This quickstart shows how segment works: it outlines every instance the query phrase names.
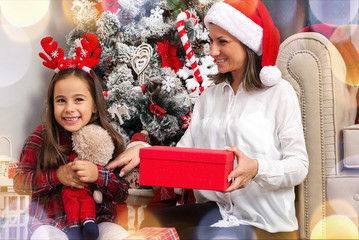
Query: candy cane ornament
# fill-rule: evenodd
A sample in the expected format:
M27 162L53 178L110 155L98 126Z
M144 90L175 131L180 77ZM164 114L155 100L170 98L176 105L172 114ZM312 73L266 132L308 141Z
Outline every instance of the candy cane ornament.
M202 82L202 75L198 66L198 64L193 52L190 41L189 40L187 36L186 30L184 25L185 19L194 19L195 21L194 27L198 27L198 23L196 18L195 15L187 11L185 11L180 13L177 17L177 29L182 43L188 59L194 72L194 75L197 81L200 83Z

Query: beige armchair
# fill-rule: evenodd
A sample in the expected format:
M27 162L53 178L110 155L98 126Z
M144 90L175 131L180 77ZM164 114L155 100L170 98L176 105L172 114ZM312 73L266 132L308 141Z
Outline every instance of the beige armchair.
M277 65L282 72L282 77L291 83L297 93L302 113L302 120L309 160L309 172L305 181L296 188L297 215L299 223L299 239L309 239L313 226L322 220L323 237L327 233L325 218L330 215L347 210L339 209L334 205L339 199L355 211L345 213L354 218L359 212L359 186L358 189L359 175L355 169L359 170L359 156L355 157L355 154L359 155L358 145L359 133L359 127L354 126L357 108L357 102L356 98L357 88L344 83L347 77L346 66L342 57L334 45L325 37L318 33L297 33L285 40L281 45L277 61ZM346 159L343 158L346 151Z

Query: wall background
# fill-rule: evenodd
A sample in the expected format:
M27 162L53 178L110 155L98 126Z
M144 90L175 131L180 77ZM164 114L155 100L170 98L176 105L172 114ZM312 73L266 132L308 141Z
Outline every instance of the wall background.
M42 48L39 41L46 36L53 36L58 42L61 47L67 52L65 37L74 26L70 16L64 13L71 13L72 0L66 0L62 1L58 0L53 1L47 0L0 0L0 54L1 58L0 63L0 136L6 136L12 141L12 154L14 159L18 160L22 146L26 138L31 132L40 122L48 83L53 74L51 70L43 67L42 60L38 55ZM5 18L7 14L14 15L14 19L23 19L24 23L34 22L29 26L19 26L13 25ZM4 139L0 139L0 155L9 155L9 145ZM37 20L37 15L42 14L38 10L42 5L49 6L43 17ZM8 4L9 1L17 2L18 9L11 12L12 8ZM33 11L34 15L30 14L29 11Z

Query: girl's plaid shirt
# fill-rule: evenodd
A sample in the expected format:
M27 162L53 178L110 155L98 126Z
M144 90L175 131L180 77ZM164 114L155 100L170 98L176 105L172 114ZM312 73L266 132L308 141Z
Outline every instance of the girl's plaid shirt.
M36 174L36 168L39 155L39 150L42 146L43 142L45 129L43 125L39 125L31 134L26 141L20 157L20 162L14 177L14 188L17 193L31 195L31 199L29 209L29 237L40 225L52 225L66 232L68 231L68 227L67 220L62 201L61 191L63 186L57 177L56 169L41 172L40 174ZM114 173L103 167L98 166L99 174L98 181L89 185L92 190L97 189L103 193L103 200L101 204L96 204L96 216L98 222L111 221L115 218L116 214L114 203L121 203L125 201L128 195L128 191L129 183L123 178L117 178ZM61 132L61 145L71 151L72 145L70 133L62 129ZM72 152L69 156L68 161L73 161L76 155Z

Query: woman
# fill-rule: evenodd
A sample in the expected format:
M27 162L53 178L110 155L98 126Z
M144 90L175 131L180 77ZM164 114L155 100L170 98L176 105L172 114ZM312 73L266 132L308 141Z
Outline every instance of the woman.
M195 105L190 126L176 146L212 149L226 149L235 153L237 160L233 171L227 176L232 185L224 192L201 190L194 190L197 203L193 205L186 205L163 210L146 219L143 225L175 227L181 239L233 238L238 239L258 238L263 239L295 239L298 227L294 204L294 186L300 184L308 173L308 162L301 122L301 116L298 102L295 92L289 83L282 80L280 70L274 66L279 48L280 41L279 34L267 10L261 1L228 0L227 1L215 3L208 12L204 20L209 29L210 43L210 54L216 61L219 73L214 79L218 83L202 93Z

